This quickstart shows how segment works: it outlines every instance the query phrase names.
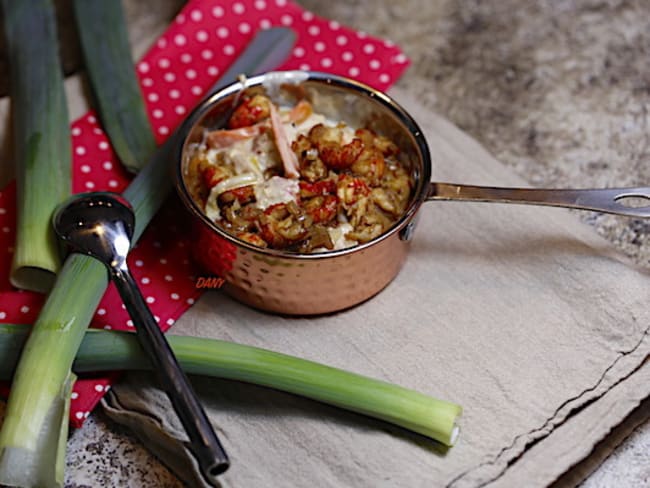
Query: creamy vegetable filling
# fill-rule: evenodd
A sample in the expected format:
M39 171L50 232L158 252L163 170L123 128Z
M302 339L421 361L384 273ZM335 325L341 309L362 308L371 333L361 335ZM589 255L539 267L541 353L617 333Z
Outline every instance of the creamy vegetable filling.
M412 188L412 179L397 158L400 149L391 141L366 129L355 129L315 112L309 102L302 100L292 107L277 107L264 95L245 96L233 113L226 129L206 130L202 143L194 145L187 169L187 177L192 195L210 219L236 237L257 246L302 252L318 252L349 247L371 240L387 230L404 213Z

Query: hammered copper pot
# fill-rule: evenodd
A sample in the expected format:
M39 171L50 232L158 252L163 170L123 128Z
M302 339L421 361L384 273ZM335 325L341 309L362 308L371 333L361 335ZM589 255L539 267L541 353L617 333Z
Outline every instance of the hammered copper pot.
M387 95L347 78L319 72L289 71L268 73L233 84L204 101L185 121L181 129L182 141L175 149L175 181L178 193L193 219L192 253L194 257L206 272L222 277L226 283L223 289L237 300L263 310L284 314L309 315L333 312L353 306L373 296L390 283L400 270L407 254L419 207L425 200L457 200L548 205L585 209L638 217L650 217L650 206L631 206L624 203L628 197L650 199L650 188L638 188L582 190L552 190L481 187L431 182L431 160L427 143L419 127L409 114ZM189 146L202 140L204 130L223 127L243 90L263 90L277 103L294 104L297 99L305 97L312 103L314 110L333 120L341 120L353 127L364 127L391 138L400 148L399 158L411 172L415 183L408 208L401 218L385 233L370 242L342 250L304 254L260 248L231 236L207 218L192 197L186 175Z

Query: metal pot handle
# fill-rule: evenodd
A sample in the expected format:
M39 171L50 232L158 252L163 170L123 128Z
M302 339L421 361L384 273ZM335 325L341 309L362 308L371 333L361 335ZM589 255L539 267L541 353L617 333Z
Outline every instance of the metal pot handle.
M564 207L601 212L639 218L650 218L650 187L598 189L534 189L490 187L431 182L426 200L491 202L525 204Z

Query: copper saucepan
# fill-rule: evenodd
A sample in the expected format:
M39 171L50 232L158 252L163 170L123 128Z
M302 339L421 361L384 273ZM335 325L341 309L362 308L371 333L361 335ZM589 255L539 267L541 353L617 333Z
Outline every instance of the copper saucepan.
M639 207L625 205L629 198L650 200L650 188L599 189L591 190L551 190L483 187L431 182L431 160L427 143L419 127L409 114L387 95L350 79L325 73L298 71L268 73L235 83L204 101L186 120L181 128L183 138L174 155L176 187L181 199L193 218L192 254L206 271L221 276L225 281L224 290L238 300L260 309L283 314L308 315L332 312L353 306L373 296L385 287L398 273L406 257L419 206L427 200L455 200L530 204L569 207L637 217L650 217L650 205ZM231 236L208 219L191 196L185 177L189 145L202 140L204 128L213 129L223 126L242 90L263 89L277 103L295 103L297 96L306 97L317 111L334 120L342 120L354 127L365 127L391 138L400 148L400 157L404 165L412 172L415 182L409 206L401 218L386 232L370 242L346 249L310 254L304 254L260 248Z

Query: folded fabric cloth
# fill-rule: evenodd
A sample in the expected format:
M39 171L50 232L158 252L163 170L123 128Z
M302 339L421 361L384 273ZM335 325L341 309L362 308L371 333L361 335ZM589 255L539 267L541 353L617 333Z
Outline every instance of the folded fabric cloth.
M523 206L461 203L428 203L423 207L408 261L396 280L374 298L348 311L316 318L291 318L269 315L241 305L218 291L206 293L175 325L173 333L230 340L292 354L400 384L464 406L459 444L447 451L434 442L385 424L300 398L241 383L194 377L194 383L232 459L232 468L221 477L223 486L262 487L270 486L369 487L396 486L422 487L547 486L587 455L599 441L650 393L650 310L647 305L649 276L623 261L602 239L566 210ZM190 486L203 486L184 444L186 437L164 394L147 374L132 374L113 388L102 404L110 418L131 428L157 456ZM433 152L434 179L478 184L522 186L522 182L461 131L423 108L414 96L398 90L391 91L421 125Z
M317 17L287 0L264 1L242 0L235 2L212 0L193 0L188 2L169 27L136 65L151 122L159 144L168 136L245 47L257 30L279 25L291 27L297 33L297 41L292 54L279 69L315 69L350 76L380 89L390 87L409 64L399 48L386 41L351 30L333 21ZM129 261L132 272L162 329L167 330L203 292L196 287L195 270L189 257L182 209L172 200L152 222L131 255ZM115 156L94 112L90 111L71 125L74 158L73 189L75 193L87 191L122 191L131 179ZM0 192L0 322L33 324L43 303L43 295L14 289L8 280L15 233L15 186L13 182ZM78 379L72 394L71 419L73 425L80 426L113 381L116 375ZM114 286L110 285L92 321L91 327L133 331L133 325Z

